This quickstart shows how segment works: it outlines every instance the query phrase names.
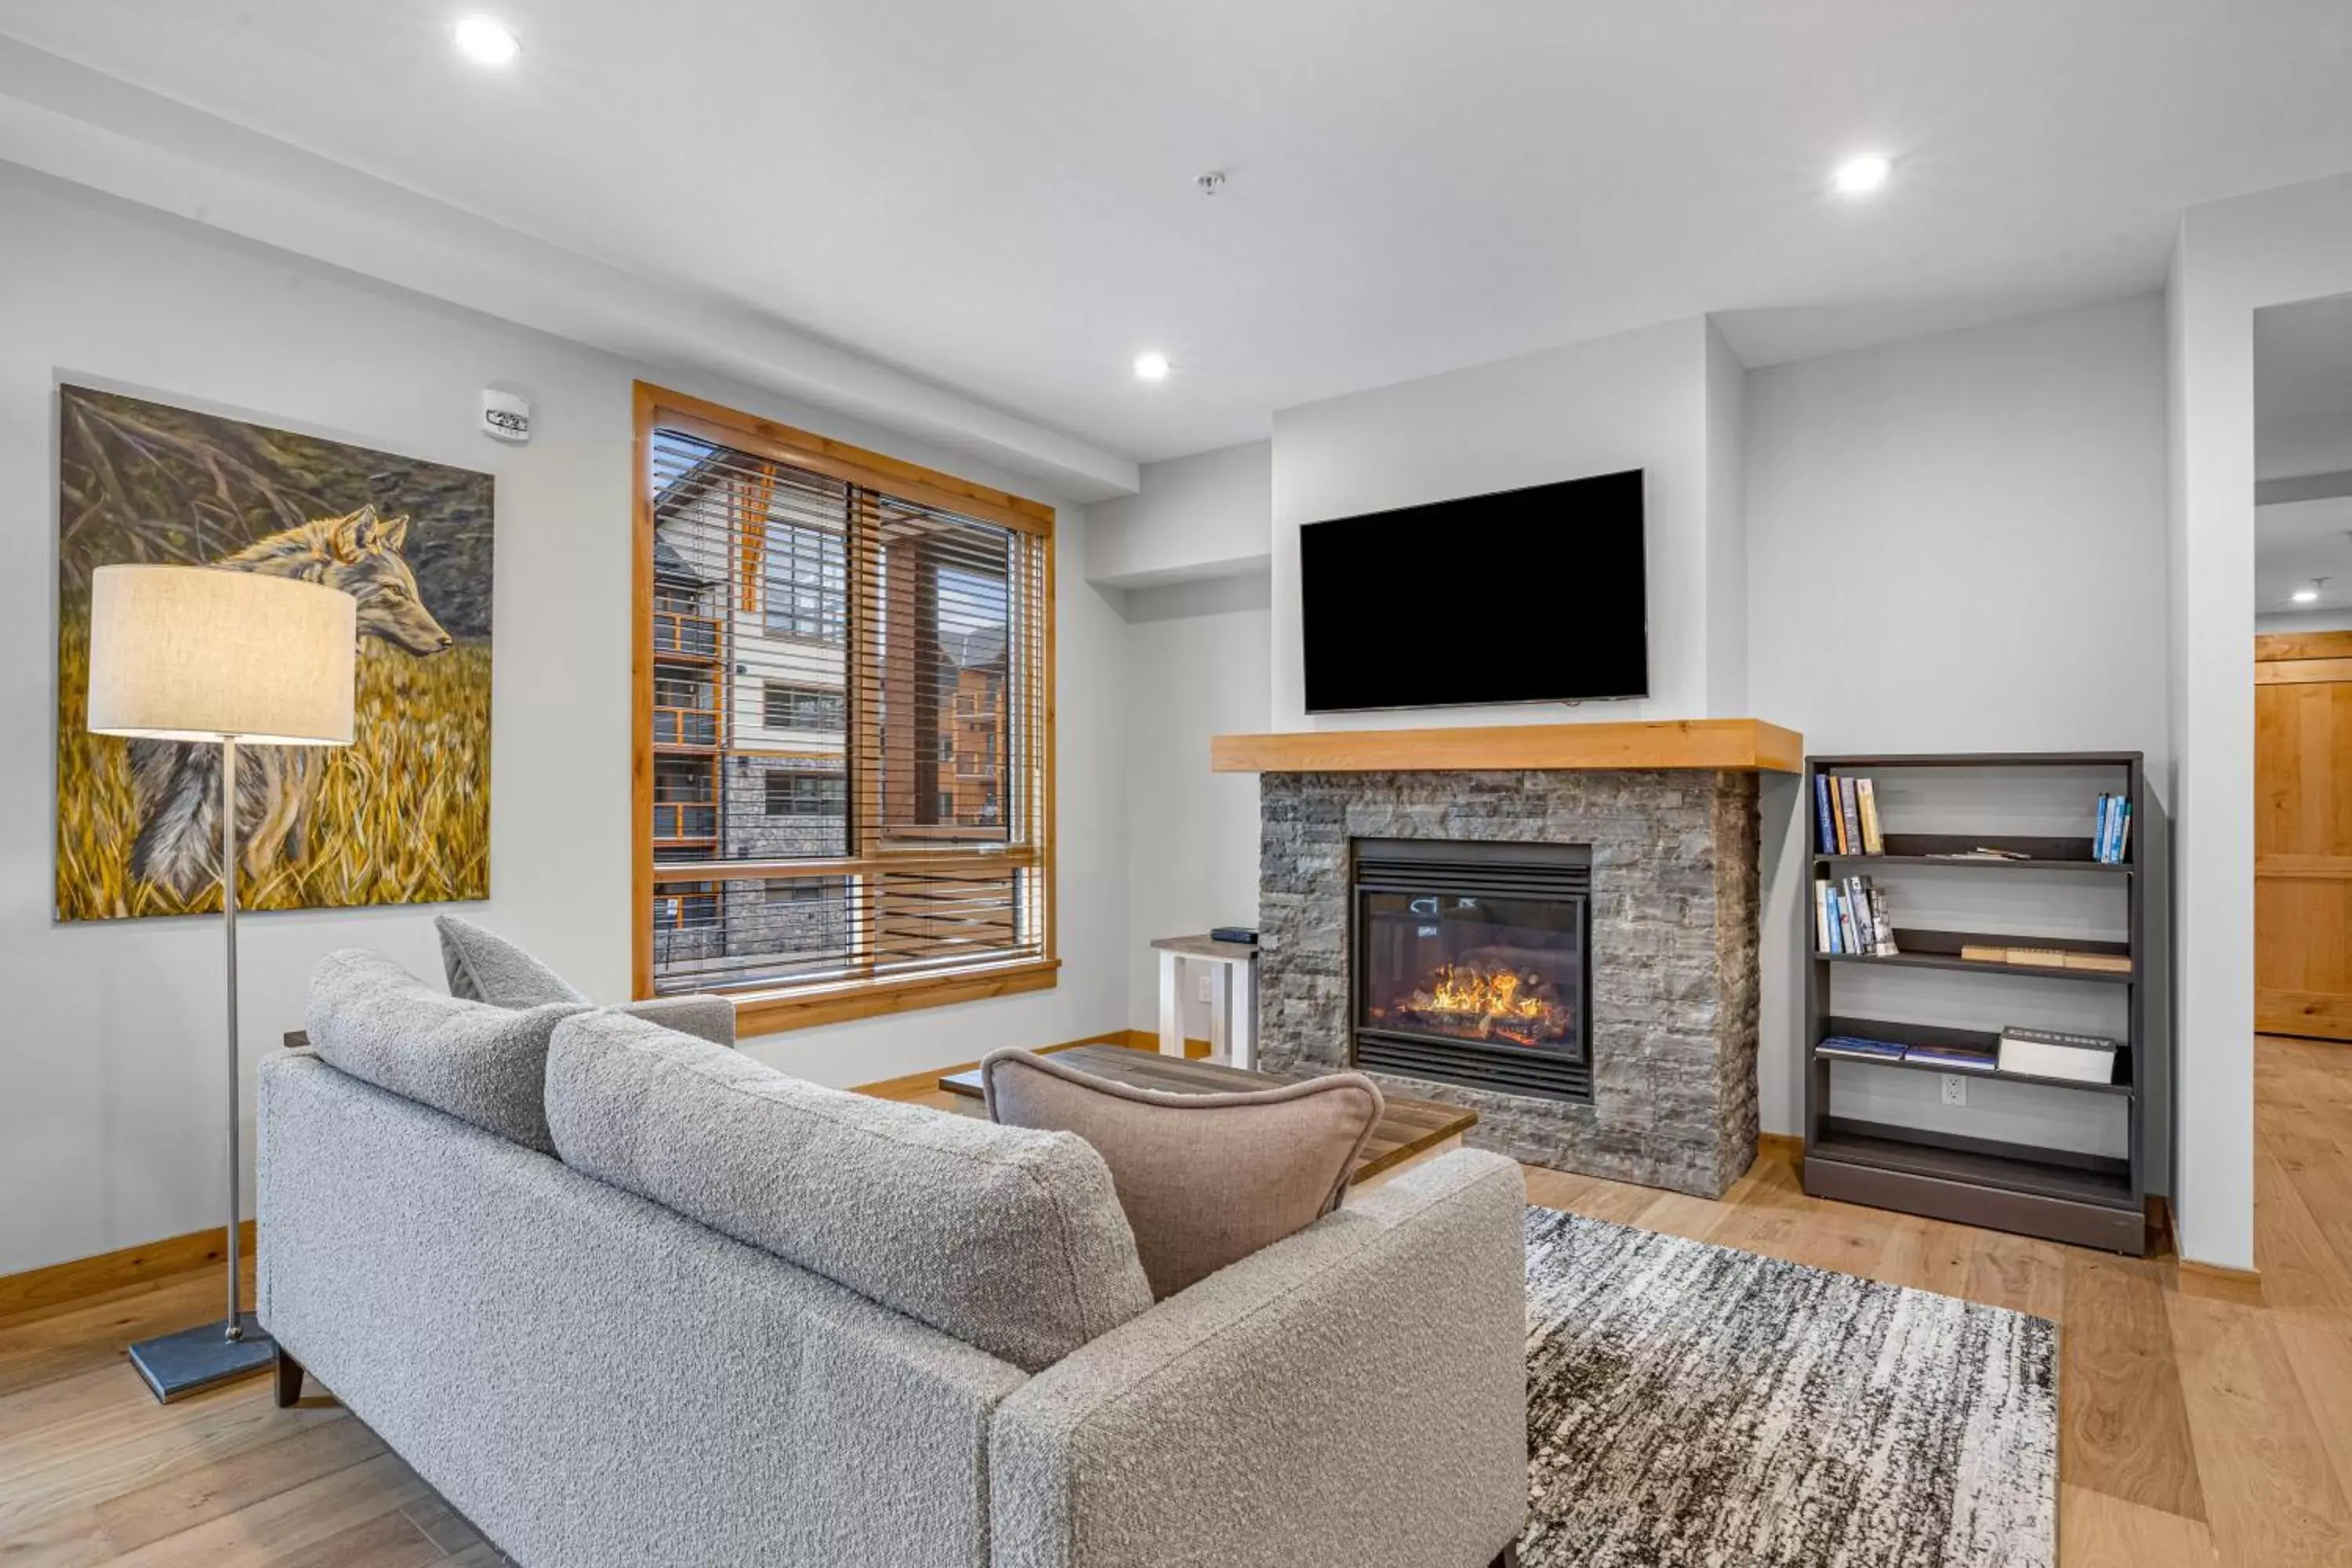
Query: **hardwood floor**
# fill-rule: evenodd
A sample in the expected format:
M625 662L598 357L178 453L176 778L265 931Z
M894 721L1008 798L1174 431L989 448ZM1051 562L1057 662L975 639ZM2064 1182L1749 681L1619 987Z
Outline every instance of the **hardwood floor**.
M1786 1151L1771 1150L1717 1203L1533 1169L1528 1173L1532 1201L1835 1269L2037 1312L2062 1324L2061 1562L2070 1568L2285 1568L2352 1563L2352 1046L2265 1038L2257 1048L2260 1287L2182 1272L2171 1259L2137 1260L1805 1198ZM200 1320L213 1308L217 1277L203 1270L91 1300L0 1318L0 1565L71 1568L92 1564L205 1564L215 1568L406 1568L501 1561L363 1427L315 1391L296 1411L276 1411L266 1377L168 1407L155 1406L121 1355L130 1341Z

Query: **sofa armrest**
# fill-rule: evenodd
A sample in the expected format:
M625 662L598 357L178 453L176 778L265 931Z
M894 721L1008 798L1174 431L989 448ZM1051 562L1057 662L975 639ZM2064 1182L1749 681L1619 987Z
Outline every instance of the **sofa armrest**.
M1516 1538L1527 1516L1524 1181L1516 1164L1496 1155L1463 1150L1402 1173L1292 1237L1173 1296L1039 1373L996 1407L990 1443L992 1562L995 1568L1294 1568L1304 1563L1348 1563L1352 1568L1483 1568Z

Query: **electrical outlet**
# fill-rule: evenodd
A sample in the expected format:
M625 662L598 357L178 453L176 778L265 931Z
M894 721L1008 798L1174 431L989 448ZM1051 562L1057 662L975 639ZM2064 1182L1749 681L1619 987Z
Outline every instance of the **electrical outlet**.
M1961 1074L1943 1074L1941 1078L1941 1103L1947 1106L1965 1106L1967 1102L1968 1079Z
M1212 977L1203 973L1196 978L1197 1000L1205 1005L1212 1001Z

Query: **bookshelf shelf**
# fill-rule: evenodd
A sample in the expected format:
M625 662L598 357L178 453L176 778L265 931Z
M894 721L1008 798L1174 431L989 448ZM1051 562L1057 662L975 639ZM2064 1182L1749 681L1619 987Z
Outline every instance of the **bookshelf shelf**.
M2050 858L2018 860L1970 858L1951 853L1888 854L1873 855L1814 855L1815 865L1862 868L1882 865L2021 872L2092 873L2128 878L2136 868L2128 863L2104 863L2085 858Z
M2098 861L2089 834L1953 832L1969 816L2036 829L2085 820L2096 794L2122 795L2137 822L2146 805L2143 758L2128 752L2056 753L1936 753L1808 758L1804 790L1812 879L1831 881L1883 871L1889 878L1949 870L2062 873L2058 878L1938 883L1973 914L2017 929L2003 933L1896 927L1893 955L1820 952L1813 900L1799 899L1807 1014L1805 1190L1813 1194L2144 1256L2147 1250L2146 1131L2147 1097L2145 897L2136 835L2118 863ZM2033 1019L2037 1005L2065 1018L2102 995L2126 1018L2112 1084L1993 1071L1953 1074L1972 1080L2005 1083L2047 1101L2010 1098L1990 1111L1912 1112L1935 1127L1884 1121L1917 1097L1871 1076L1838 1075L1838 1100L1863 1097L1875 1120L1856 1120L1832 1104L1832 1067L1841 1061L1910 1074L1951 1072L1939 1063L1823 1053L1819 1044L1832 1034L1991 1053L2004 1026ZM1820 775L1856 778L1892 773L1874 793L1885 854L1847 854L1823 840L1815 806ZM2127 1154L2094 1154L1970 1133L2024 1128L2038 1140L2098 1104L2100 1120L2121 1114L2127 1129ZM1924 1025L1861 1015L1906 1008L1895 993L1927 983L1895 978L1909 971L1967 972L1986 978L1983 985L1925 994L1952 1025ZM2070 968L1961 957L1969 946L2051 950L2129 960L2128 970ZM2039 925L2067 924L2071 914L2104 921L2119 899L2128 936L2122 942L2023 934ZM1891 973L1873 983L1866 1008L1838 1006L1839 980L1862 967ZM2017 979L2091 983L2078 993L2003 986ZM2020 1106L2046 1104L2058 1116L2000 1120ZM1983 847L2026 858L1956 858Z
M1896 928L1893 933L1900 952L1891 955L1877 955L1813 952L1816 961L1894 967L1928 968L2063 980L2130 984L2137 979L2137 971L2067 968L1962 957L1962 948L1972 945L2030 948L2128 958L2129 944L2070 938Z
M2052 1196L2076 1203L2127 1207L2133 1199L2127 1161L2107 1160L2079 1164L2063 1161L2057 1152L1988 1142L1965 1147L1949 1147L1919 1142L1910 1130L1864 1122L1840 1122L1819 1140L1818 1155L1824 1159L1944 1180L1979 1183L2011 1192Z
M1990 1073L1971 1075L1971 1081L2001 1082L2053 1088L2129 1098L2137 1092L2129 1082L2100 1083L2000 1071ZM1868 1067L1916 1072L1941 1073L1950 1069L1925 1061L1915 1062L1899 1058L1851 1056L1822 1050L1817 1044L1815 1050L1816 1059L1831 1062L1854 1062ZM1998 1037L1988 1034L1983 1037L1990 1047ZM1858 1033L1862 1031L1838 1031L1842 1033Z

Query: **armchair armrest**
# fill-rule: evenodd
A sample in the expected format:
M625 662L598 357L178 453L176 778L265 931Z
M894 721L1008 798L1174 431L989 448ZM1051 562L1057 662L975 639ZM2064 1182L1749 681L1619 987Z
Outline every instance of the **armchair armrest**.
M1288 1568L1331 1563L1360 1568L1484 1568L1516 1538L1527 1516L1524 1183L1517 1165L1496 1155L1463 1150L1400 1174L1299 1233L1181 1291L1037 1374L997 1406L990 1429L992 1563L999 1568Z

